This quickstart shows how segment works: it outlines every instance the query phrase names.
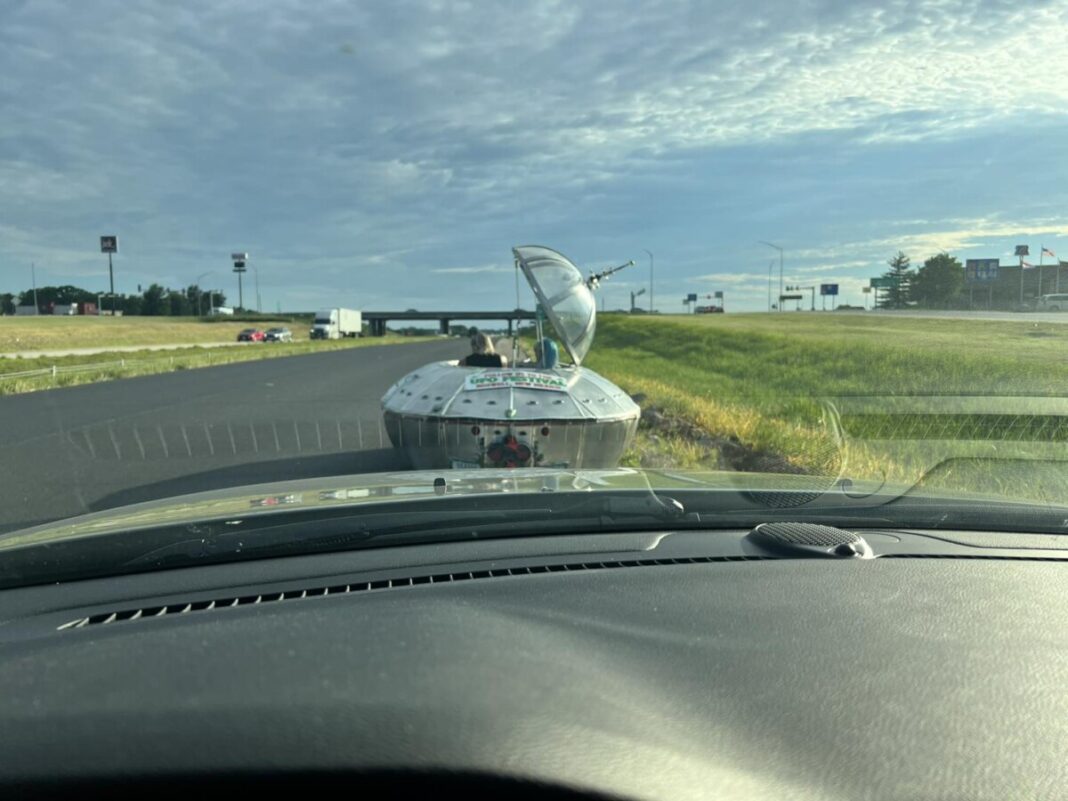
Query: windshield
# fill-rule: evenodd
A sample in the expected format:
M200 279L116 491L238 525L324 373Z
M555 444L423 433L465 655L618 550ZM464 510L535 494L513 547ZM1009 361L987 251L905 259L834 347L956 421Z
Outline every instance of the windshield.
M1050 509L1068 496L1068 162L1065 157L1068 4L939 3L923 10L882 4L548 3L499 6L411 3L75 2L6 4L0 29L0 94L5 99L0 161L0 538L28 532L117 531L179 518L191 525L228 516L280 516L321 507L418 504L442 485L457 508L480 509L473 497L629 490L652 498L682 488L780 489L796 501L863 486L885 498L997 499ZM537 474L527 481L481 477L510 470Z

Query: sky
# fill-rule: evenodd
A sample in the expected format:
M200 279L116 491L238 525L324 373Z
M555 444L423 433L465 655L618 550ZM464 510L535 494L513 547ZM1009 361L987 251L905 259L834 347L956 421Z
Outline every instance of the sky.
M636 262L601 286L604 308L627 307L632 293L653 285L657 309L679 313L685 294L723 291L728 311L767 309L770 271L777 291L781 247L785 284L839 283L839 303L863 304L861 289L901 249L917 264L942 250L960 258L1011 257L1016 243L1068 255L1068 3L967 0L877 3L849 0L762 3L601 0L491 3L432 0L184 0L178 3L153 0L0 0L0 292L28 289L33 263L39 284L70 284L106 291L107 259L99 251L99 235L117 234L116 291L133 292L141 285L218 287L237 300L230 253L250 253L244 305L267 309L306 310L334 304L364 309L509 309L517 305L511 246L538 243L562 251L585 271Z

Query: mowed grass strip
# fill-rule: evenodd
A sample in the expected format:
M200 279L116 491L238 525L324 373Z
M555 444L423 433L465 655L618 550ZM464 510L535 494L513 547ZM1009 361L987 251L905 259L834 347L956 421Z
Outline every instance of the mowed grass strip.
M295 339L307 339L309 326L286 323L203 322L197 318L78 316L10 316L0 317L0 353L81 348L205 343L234 341L242 329L252 327L264 329L276 325L289 327Z
M651 403L690 420L716 436L734 436L750 448L777 453L802 468L818 471L827 469L827 436L815 398L840 395L1035 395L1061 397L1068 395L1068 325L1031 322L1024 316L1019 322L913 319L857 315L783 313L777 314L635 317L607 314L598 319L597 340L585 363L632 393L643 392ZM853 476L911 480L925 458L912 459L901 450L890 463L878 449L860 448L853 455L849 470Z
M211 348L195 347L164 351L105 352L88 355L10 359L0 359L0 395L8 395L138 376L257 360L353 348L426 341L433 337L387 335L383 337L285 343L258 343L230 348ZM6 378L8 374L39 369L51 369L52 365L58 368L56 375ZM82 367L87 369L63 373L63 368ZM105 364L101 369L92 369L92 365Z

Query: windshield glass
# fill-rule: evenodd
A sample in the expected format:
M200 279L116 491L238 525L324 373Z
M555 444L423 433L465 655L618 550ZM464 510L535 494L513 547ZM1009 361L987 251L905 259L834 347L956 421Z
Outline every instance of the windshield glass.
M639 2L480 4L407 3L77 2L5 3L0 30L0 94L5 99L0 151L0 532L117 531L172 520L268 517L349 505L417 505L440 489L461 509L481 509L473 497L626 490L652 497L683 487L775 488L798 502L863 486L883 497L992 498L1049 508L1068 496L1068 162L1063 158L1068 104L1068 2L910 5L680 2L667 9ZM512 484L497 471L534 472Z

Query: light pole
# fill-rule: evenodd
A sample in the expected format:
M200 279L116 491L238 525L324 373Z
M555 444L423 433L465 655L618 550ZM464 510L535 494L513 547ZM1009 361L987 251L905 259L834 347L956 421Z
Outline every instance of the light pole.
M773 268L775 263L774 259L769 262L768 287L768 312L772 313L772 282Z
M256 308L257 312L261 312L262 308L258 276L258 269L256 265L249 265L252 267L254 274L255 287L257 303Z
M200 284L201 279L209 275L213 274L213 271L207 271L197 276L194 285L197 290L197 317L202 316L202 301L203 291Z
M247 269L246 265L248 260L248 253L232 253L231 258L233 262L233 271L238 275L239 291L239 301L238 308L244 310L243 301L243 289L242 278L243 274Z
M783 293L783 268L784 252L782 247L767 241L760 241L759 243L770 247L779 251L780 275L779 287L780 291L779 290L780 299L779 310L782 311L781 297Z
M31 262L31 276L35 311L34 314L36 315L40 314L39 309L35 275L35 263Z
M654 256L652 252L646 249L642 249L649 255L650 269L649 296L650 298L650 313L655 313L654 296Z

